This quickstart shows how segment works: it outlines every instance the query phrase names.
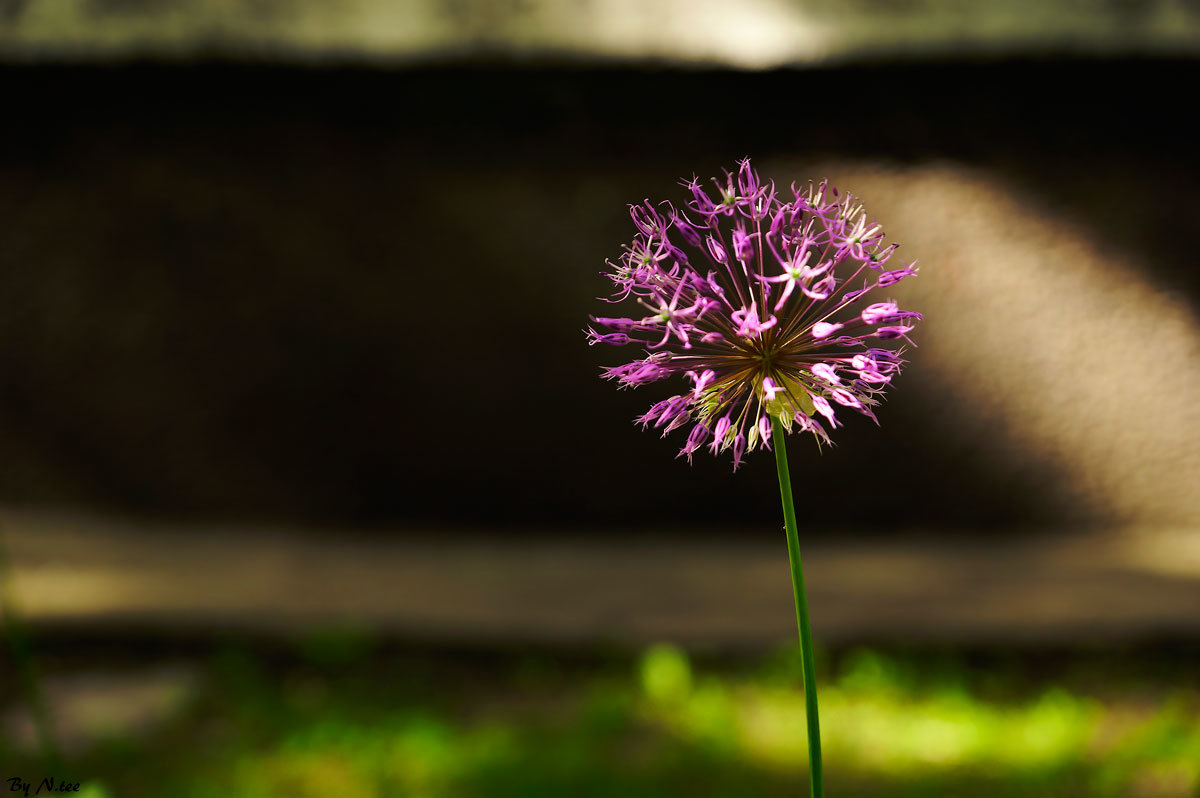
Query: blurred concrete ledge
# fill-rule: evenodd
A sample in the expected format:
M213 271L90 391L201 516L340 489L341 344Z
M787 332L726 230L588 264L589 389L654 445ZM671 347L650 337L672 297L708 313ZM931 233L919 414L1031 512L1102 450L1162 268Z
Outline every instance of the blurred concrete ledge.
M0 0L0 60L187 59L198 57L252 58L287 62L340 61L440 62L484 58L663 61L684 64L761 68L888 58L1004 57L1041 54L1189 56L1200 52L1200 7L1185 0L1096 0L1066 3L1020 0L979 3L968 0L914 0L900 4L881 0L599 0L572 3L559 0L344 0L299 0L235 3L224 0Z
M393 538L291 532L283 529L171 528L29 512L5 512L0 517L13 565L13 595L33 626L182 634L235 631L274 636L349 624L389 637L439 641L571 644L642 643L665 639L714 648L762 648L791 638L794 623L784 541L690 540L647 536L639 542L596 534L520 540L489 539L481 530L457 532L409 530ZM968 534L946 537L845 538L803 546L817 636L824 642L892 641L978 643L1041 642L1111 642L1200 637L1200 530L1141 529L1119 532L978 540Z

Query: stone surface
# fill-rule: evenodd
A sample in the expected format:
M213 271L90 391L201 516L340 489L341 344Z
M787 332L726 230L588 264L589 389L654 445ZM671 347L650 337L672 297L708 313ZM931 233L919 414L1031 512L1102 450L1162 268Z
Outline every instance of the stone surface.
M131 671L113 671L91 668L84 672L46 676L42 680L44 699L58 746L68 755L78 755L107 740L149 735L158 731L193 701L200 686L200 680L194 666L178 663L168 663L141 667ZM0 714L0 728L7 744L29 751L37 751L36 727L24 701L15 698L9 707Z
M771 458L752 458L734 479L725 459L672 460L682 442L640 432L630 423L670 387L618 392L596 376L621 353L585 345L580 331L606 282L597 273L632 234L624 204L645 197L681 201L680 176L707 175L745 153L780 184L828 176L856 194L923 274L898 286L896 298L927 314L907 368L874 425L853 417L821 458L801 444L810 535L842 525L957 529L1200 524L1200 276L1186 231L1200 228L1200 152L1174 86L1200 83L1200 63L1082 61L739 73L661 70L355 70L151 67L0 70L7 122L0 130L0 373L0 502L189 517L263 518L278 522L526 526L773 523L777 495ZM814 124L807 97L850 97L863 86L874 92L869 118L831 113ZM772 124L713 121L714 97L772 109ZM878 470L864 490L864 463Z
M479 530L407 530L388 538L307 533L282 529L135 525L64 516L8 512L2 517L15 570L14 589L20 606L34 627L201 635L231 631L287 636L325 627L354 626L394 639L468 643L641 644L666 639L706 648L759 650L792 638L794 621L784 542L759 537L741 542L648 534L636 542L595 533L498 540ZM932 537L895 534L871 539L851 536L802 545L817 638L827 644L882 641L980 643L1133 642L1165 638L1195 638L1200 629L1200 531L1159 529L1004 538Z
M1189 55L1198 52L1200 17L1196 4L1173 0L1131 3L1114 0L1064 4L1027 0L981 3L947 0L892 3L881 0L753 0L735 3L712 0L594 0L568 3L557 0L412 0L402 3L368 0L231 3L224 0L108 0L85 2L0 1L0 58L20 60L230 57L289 62L319 60L413 63L499 57L505 59L658 60L686 64L761 68L896 57L978 57L1062 53L1089 55Z

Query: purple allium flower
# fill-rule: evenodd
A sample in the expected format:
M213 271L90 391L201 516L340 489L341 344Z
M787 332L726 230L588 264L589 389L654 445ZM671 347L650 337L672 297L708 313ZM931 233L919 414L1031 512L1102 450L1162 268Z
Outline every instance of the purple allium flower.
M679 375L688 382L688 390L657 403L636 421L666 432L692 424L679 455L688 457L705 444L712 452L731 451L735 471L746 452L769 447L773 416L790 432L794 425L820 442L831 442L824 425L841 426L837 413L848 409L876 420L873 409L901 366L904 347L888 348L883 343L908 338L922 314L903 310L891 299L864 302L871 293L917 273L915 264L886 269L897 244L884 246L881 226L868 220L861 204L851 195L841 195L826 182L790 190L791 201L781 199L773 182L763 183L747 159L716 184L715 199L694 179L683 183L692 195L686 210L676 210L669 202L629 206L637 234L607 275L617 288L605 301L637 303L628 317L590 317L596 327L586 330L589 344L642 345L646 357L604 370L603 376L631 388Z

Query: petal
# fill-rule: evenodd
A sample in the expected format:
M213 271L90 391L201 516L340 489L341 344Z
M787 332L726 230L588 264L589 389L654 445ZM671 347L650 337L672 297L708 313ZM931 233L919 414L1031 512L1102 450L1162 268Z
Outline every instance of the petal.
M838 330L845 326L839 323L833 323L819 322L813 325L811 332L813 338L820 339L828 337Z

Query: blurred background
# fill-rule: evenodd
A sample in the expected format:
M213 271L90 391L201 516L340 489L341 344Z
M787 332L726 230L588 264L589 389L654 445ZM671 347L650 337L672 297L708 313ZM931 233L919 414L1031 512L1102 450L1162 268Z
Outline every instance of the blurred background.
M586 346L581 330L608 287L599 273L632 236L626 203L684 198L678 179L712 174L746 156L779 184L825 178L856 194L922 273L895 294L928 318L877 427L851 418L831 449L790 441L820 672L830 789L840 795L1200 796L1200 327L1194 234L1200 225L1192 93L1200 75L1200 7L1186 0L1064 2L591 0L278 0L0 0L0 529L7 553L4 618L41 672L41 705L63 759L46 761L22 685L24 656L1 659L0 778L70 775L94 795L784 795L805 789L803 702L777 484L769 456L731 474L727 459L675 460L680 442L641 432L630 422L663 391L616 392L597 375L622 352Z

